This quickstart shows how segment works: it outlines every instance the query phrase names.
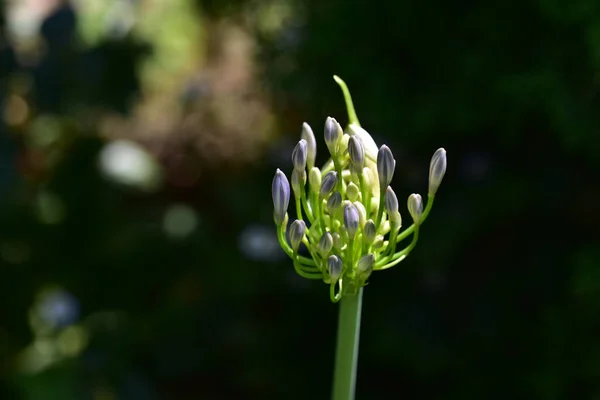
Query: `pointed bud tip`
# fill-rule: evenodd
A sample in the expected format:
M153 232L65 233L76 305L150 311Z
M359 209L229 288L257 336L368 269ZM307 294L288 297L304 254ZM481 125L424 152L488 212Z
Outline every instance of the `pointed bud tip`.
M309 170L313 168L315 164L316 154L316 139L312 130L312 129L308 123L304 122L302 126L301 138L307 141L307 165Z
M444 177L446 171L447 165L446 149L440 147L433 155L430 163L429 180L429 195L435 195Z
M279 169L277 169L272 183L272 196L274 208L274 218L277 225L283 223L288 208L290 197L290 185L288 180L284 173Z
M379 178L380 188L382 190L389 186L393 178L395 167L396 162L391 151L388 146L382 145L379 150L377 156L377 169Z
M409 196L407 204L408 209L411 216L415 224L419 224L420 220L423 210L423 204L421 195L413 193Z
M330 255L327 261L328 267L328 271L333 281L337 281L340 277L342 272L342 262L340 258L339 257L335 255Z
M289 231L289 237L291 246L294 251L297 252L300 244L305 234L306 228L306 223L302 220L296 219L291 225Z
M349 238L353 239L358 229L359 224L360 220L360 215L358 210L354 204L349 203L344 206L344 224L346 228Z

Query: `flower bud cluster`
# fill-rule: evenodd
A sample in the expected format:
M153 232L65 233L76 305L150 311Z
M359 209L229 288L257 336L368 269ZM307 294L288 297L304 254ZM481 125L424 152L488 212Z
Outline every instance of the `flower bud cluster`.
M402 261L415 246L420 226L426 218L431 208L434 196L443 178L446 168L446 151L440 148L435 152L430 164L428 201L424 209L422 197L418 194L411 194L407 201L408 212L414 223L400 233L402 223L397 196L390 186L394 174L396 162L391 151L385 144L378 149L372 137L359 125L345 83L336 77L337 81L345 92L350 123L346 132L334 118L327 117L324 127L324 139L330 158L321 169L315 167L316 153L316 139L312 129L307 123L303 124L301 138L292 153L291 192L289 182L285 174L278 168L272 183L272 194L274 209L274 220L278 230L278 238L283 249L292 258L296 272L309 279L320 279L329 284L331 300L337 303L344 294L353 294L366 284L373 271L387 269ZM294 196L296 218L288 228L288 209L292 191ZM396 246L412 235L412 240L406 247L398 251ZM305 246L308 256L300 255L301 243Z

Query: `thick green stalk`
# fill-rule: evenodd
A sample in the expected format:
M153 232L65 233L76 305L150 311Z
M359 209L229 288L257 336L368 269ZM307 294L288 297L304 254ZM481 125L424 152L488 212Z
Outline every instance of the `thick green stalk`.
M361 286L357 294L353 295L348 293L344 294L339 303L339 316L333 388L333 400L354 400L355 394L360 328L363 289Z

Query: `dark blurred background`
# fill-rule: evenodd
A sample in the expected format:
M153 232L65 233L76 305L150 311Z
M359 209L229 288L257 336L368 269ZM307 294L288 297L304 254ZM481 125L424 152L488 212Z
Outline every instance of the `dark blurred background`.
M374 275L365 291L357 399L600 399L600 2L594 0L448 1L270 0L4 0L0 14L0 399L54 400L203 399L327 399L330 393L337 311L324 284L299 278L276 244L269 187L276 167L291 171L290 153L306 120L318 136L321 161L325 161L322 127L327 115L346 123L344 101L331 76L338 73L350 86L361 122L379 144L388 143L398 161L393 186L399 197L426 192L429 158L439 146L448 151L448 171L416 250L398 267Z

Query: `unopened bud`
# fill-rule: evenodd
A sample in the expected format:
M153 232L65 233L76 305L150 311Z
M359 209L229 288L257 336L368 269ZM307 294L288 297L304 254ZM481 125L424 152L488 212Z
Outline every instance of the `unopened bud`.
M383 245L385 240L383 235L377 235L374 240L372 246L374 250L380 249Z
M423 206L422 199L421 195L417 194L411 194L408 199L407 206L410 214L414 222L417 226L420 222L420 218L422 214L423 210Z
M336 191L332 193L327 202L327 209L330 215L333 215L337 209L341 206L342 200L342 196L340 192Z
M306 229L306 225L304 221L296 219L291 225L289 231L289 237L291 246L294 252L297 252L300 244L305 234Z
M347 185L346 192L347 198L352 202L358 201L360 193L360 190L357 185L352 182L351 182Z
M446 171L447 162L446 153L445 149L441 148L436 151L432 157L430 164L429 179L429 195L435 195L441 183Z
M329 275L331 276L332 281L336 281L340 278L342 271L342 261L339 257L335 255L330 255L327 261Z
M334 118L328 117L325 122L324 133L325 142L328 148L331 155L334 156L337 151L337 146L339 141L343 134L343 130L339 124Z
M305 139L301 139L294 148L292 152L292 161L294 169L298 171L304 171L306 167L307 159L307 142Z
M390 215L397 213L399 209L399 205L397 197L395 193L392 188L388 186L385 193L385 197L384 200L386 212Z
M314 167L310 169L309 174L309 178L308 176L310 186L310 190L315 191L319 191L321 186L322 181L322 177L320 169L316 167Z
M380 188L382 190L389 186L392 180L394 173L396 163L394 159L391 151L388 146L382 145L378 152L377 159L377 168L379 180Z
M320 198L324 198L335 189L336 186L338 181L337 172L335 171L330 171L324 176L321 184L320 193Z
M376 228L375 224L373 220L369 219L365 224L363 230L364 239L367 244L371 244L374 240L376 236Z
M373 254L369 253L360 258L356 266L357 272L362 275L369 274L372 272L373 266L375 262L375 258Z
M290 187L288 179L281 170L277 169L277 170L272 183L272 196L274 207L274 219L276 224L281 224L284 220L288 208L290 197Z
M366 222L367 217L366 212L366 210L363 204L357 201L353 203L357 210L359 214L359 226L362 228Z
M322 236L318 244L317 249L321 257L325 258L330 252L333 246L333 239L332 235L328 232L327 232L322 235Z
M349 240L355 239L354 238L358 229L360 218L359 212L354 204L350 203L345 205L344 212L344 224L346 228Z
M358 136L350 136L348 143L348 151L351 162L353 167L355 171L361 171L364 166L364 151L362 143Z
M302 129L301 138L305 140L307 144L307 164L309 171L315 166L316 152L316 139L312 130L308 123L304 122Z

